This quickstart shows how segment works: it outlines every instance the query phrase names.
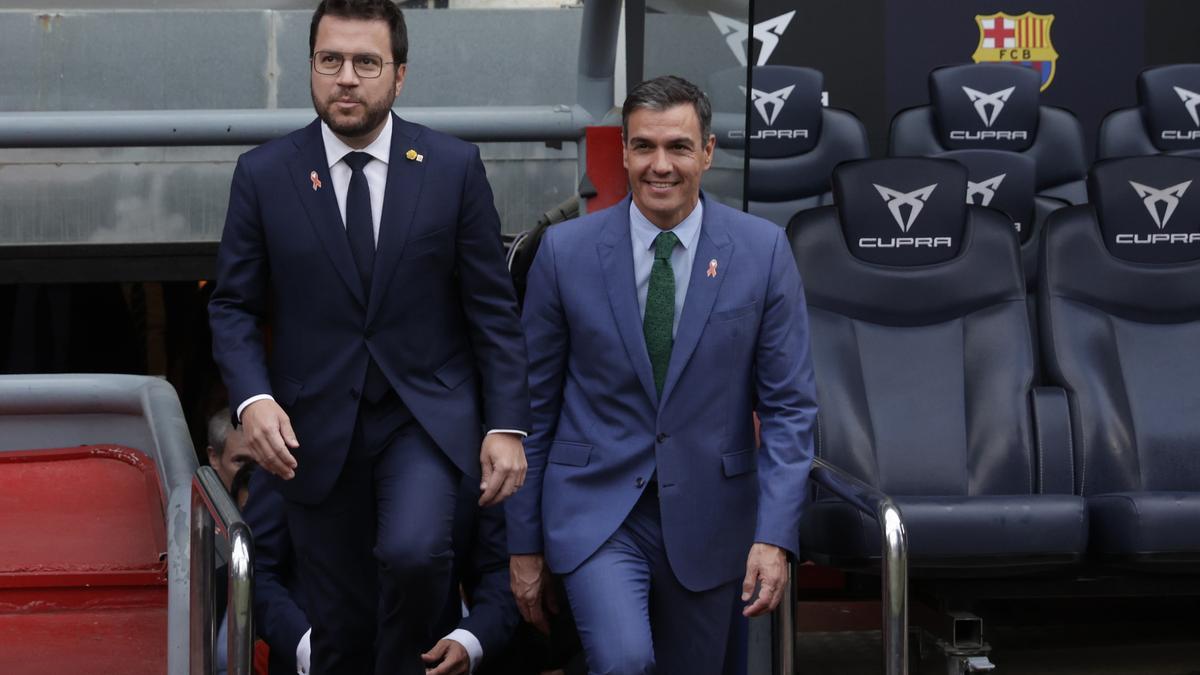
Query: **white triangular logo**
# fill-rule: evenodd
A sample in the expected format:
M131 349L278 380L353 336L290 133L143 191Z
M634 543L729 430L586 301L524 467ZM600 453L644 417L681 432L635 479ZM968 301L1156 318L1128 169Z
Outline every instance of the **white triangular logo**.
M767 92L751 88L751 98L756 109L765 123L772 127L783 109L788 98L796 85L791 85L782 89L771 92Z
M922 210L925 203L938 184L932 184L907 193L903 193L877 184L873 184L887 205L897 224L903 232L908 232ZM907 218L903 217L901 208L905 206L909 206L910 210Z
M1001 184L1005 178L1007 174L1000 174L993 177L977 183L968 180L967 185L967 193L966 200L968 204L976 204L974 198L978 195L981 199L978 205L989 206Z
M1143 204L1160 230L1165 228L1177 207L1181 198L1184 194L1192 181L1190 180L1160 190L1129 180L1130 185L1134 188L1139 197L1143 198ZM1163 204L1163 209L1160 215L1158 204Z
M795 10L755 24L753 30L753 37L761 42L762 46L757 59L757 66L766 65L769 59L796 12ZM743 66L747 65L747 44L749 32L747 24L725 16L709 11L710 16L738 61Z
M1015 89L1015 86L988 94L963 85L962 89L973 103L975 109L986 126L991 127L1002 110L1005 104ZM986 110L991 105L991 111Z
M1200 127L1200 114L1197 109L1200 104L1200 94L1176 86L1172 88L1179 95L1185 106L1195 126Z

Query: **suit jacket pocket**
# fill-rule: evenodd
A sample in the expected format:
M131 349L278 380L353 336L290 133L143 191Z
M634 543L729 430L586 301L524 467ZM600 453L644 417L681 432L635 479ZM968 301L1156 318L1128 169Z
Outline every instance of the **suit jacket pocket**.
M750 314L756 310L758 305L758 301L754 301L749 304L729 310L715 311L710 314L709 323L720 323L734 320Z
M284 407L292 406L296 401L303 387L303 383L285 376L278 375L272 378L272 395L278 404Z
M437 379L449 389L454 389L472 375L474 369L471 357L467 352L460 352L452 357L436 370L434 374Z
M437 250L442 244L445 239L445 235L448 228L442 227L413 239L408 240L401 255L401 259L410 259L424 255Z
M554 441L551 445L548 456L548 461L552 463L580 467L585 466L589 463L592 445L565 441Z
M757 453L755 449L745 450L721 455L724 474L727 477L733 477L757 470Z

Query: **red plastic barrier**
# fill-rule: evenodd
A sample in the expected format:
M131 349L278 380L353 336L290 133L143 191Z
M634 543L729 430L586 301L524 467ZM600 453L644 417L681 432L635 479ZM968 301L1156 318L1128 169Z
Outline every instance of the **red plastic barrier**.
M588 200L588 212L594 212L620 202L628 192L628 179L624 169L620 127L604 126L594 126L586 128L586 168L588 177L597 192L596 196Z
M0 646L0 673L17 675L117 673L137 675L165 672L167 643L167 568L163 494L154 462L137 450L114 446L83 446L76 448L0 453Z

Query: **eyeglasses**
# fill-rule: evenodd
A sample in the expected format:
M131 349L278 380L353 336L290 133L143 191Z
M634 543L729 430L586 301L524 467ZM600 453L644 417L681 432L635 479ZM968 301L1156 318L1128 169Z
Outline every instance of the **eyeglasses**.
M383 71L384 64L391 64L396 62L390 61L384 62L381 57L373 54L346 54L330 51L316 51L311 59L314 69L319 73L325 75L338 75L342 70L346 59L350 58L355 73L361 78L372 79L380 77Z

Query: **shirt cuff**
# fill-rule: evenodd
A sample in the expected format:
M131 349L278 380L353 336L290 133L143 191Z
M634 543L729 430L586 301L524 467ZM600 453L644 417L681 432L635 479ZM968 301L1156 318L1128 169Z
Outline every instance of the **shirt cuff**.
M498 433L508 433L517 435L523 438L528 437L528 432L520 430L510 429L492 429L487 432L486 435L490 435ZM239 415L240 413L240 407L239 409Z
M236 412L239 425L241 422L241 418L243 410L252 403L261 400L268 399L274 401L273 395L267 394L260 394L249 397L238 406Z
M311 627L302 637L297 646L296 651L297 675L308 675L311 661Z
M463 646L466 650L469 657L470 671L473 673L483 657L483 650L481 645L477 638L470 632L459 627L447 635L445 639L453 640Z

